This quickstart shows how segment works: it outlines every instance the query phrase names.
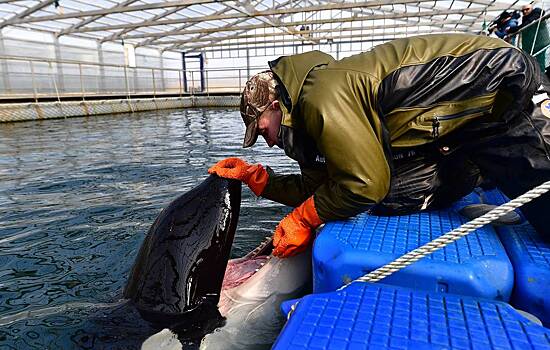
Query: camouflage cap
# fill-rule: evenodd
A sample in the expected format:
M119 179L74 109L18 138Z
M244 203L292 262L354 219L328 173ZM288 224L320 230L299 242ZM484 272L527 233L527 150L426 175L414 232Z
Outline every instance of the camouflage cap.
M277 86L277 82L272 72L268 70L259 73L251 77L247 82L241 97L240 109L241 115L246 127L245 137L243 144L244 148L252 146L256 141L258 137L258 129L257 120L260 115L269 107L270 103L278 98Z

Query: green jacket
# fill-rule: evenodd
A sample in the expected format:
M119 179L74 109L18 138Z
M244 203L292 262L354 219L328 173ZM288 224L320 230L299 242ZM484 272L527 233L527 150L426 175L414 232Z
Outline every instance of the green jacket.
M464 125L487 118L500 117L503 111L521 110L537 87L528 78L534 74L531 60L519 50L500 39L459 34L421 36L395 40L376 47L370 51L337 61L327 54L315 51L281 58L270 63L270 67L284 88L280 98L283 115L279 137L286 154L297 161L301 169L301 175L278 175L268 168L270 177L262 196L295 207L313 194L317 211L323 221L346 218L357 214L381 202L389 191L392 165L392 150L423 145L453 134Z

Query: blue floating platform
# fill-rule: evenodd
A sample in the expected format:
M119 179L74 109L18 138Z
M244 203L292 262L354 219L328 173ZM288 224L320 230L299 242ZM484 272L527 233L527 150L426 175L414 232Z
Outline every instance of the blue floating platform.
M510 302L514 307L528 312L538 317L546 327L550 327L550 244L544 241L529 223L525 222L521 225L497 227L497 231L514 267L515 281L512 296ZM509 200L498 190L486 191L482 197L490 204L501 205Z
M481 203L478 194L473 193L458 202L450 209L426 212L404 216L385 217L369 215L364 213L345 221L328 222L321 231L314 243L313 255L314 293L319 293L336 290L344 284L357 278L436 238L468 221L456 211L468 204ZM513 269L509 259L494 229L490 225L480 229L384 279L383 283L416 289L451 293L507 301L511 295L513 283Z
M348 349L474 349L518 349L522 350L535 349L550 349L550 330L525 319L506 303L492 300L439 293L428 292L387 285L355 282L340 291L322 294L314 294L302 298L273 346L274 350L301 349L339 350Z
M505 203L509 201L509 197L508 199L500 190L496 189L486 190L482 190L481 195L481 199L483 203L496 205L500 205Z

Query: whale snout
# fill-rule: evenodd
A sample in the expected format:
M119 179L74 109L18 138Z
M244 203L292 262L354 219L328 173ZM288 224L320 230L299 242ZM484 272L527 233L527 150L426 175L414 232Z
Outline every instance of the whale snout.
M172 201L158 216L147 233L134 264L124 291L124 297L130 299L144 319L160 326L173 329L179 325L183 327L192 327L193 323L219 318L216 306L219 300L223 279L235 233L240 210L241 192L241 182L234 180L223 179L215 175L211 175L196 187Z

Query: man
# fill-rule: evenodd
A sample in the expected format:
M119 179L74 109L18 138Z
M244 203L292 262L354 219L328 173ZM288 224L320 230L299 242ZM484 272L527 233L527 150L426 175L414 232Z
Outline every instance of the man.
M509 42L513 42L507 39L509 38L506 36L518 26L518 20L520 16L517 10L511 13L507 11L503 11L499 16L489 28L489 33L495 33L496 36Z
M529 27L521 32L522 44L522 49L529 54L535 54L541 52L535 56L542 71L545 71L546 65L546 50L542 50L547 46L550 45L550 37L545 20L540 21L540 24L529 25L538 20L542 17L543 13L542 9L538 8L533 8L532 4L522 6L522 21L521 25L510 29L508 33L514 33L530 25Z
M301 175L279 175L260 165L251 165L237 158L228 158L214 165L209 172L246 182L255 194L296 208L277 227L274 234L275 255L286 257L303 251L312 240L312 230L327 221L346 218L367 210L376 214L403 214L447 205L468 193L479 183L480 175L495 182L508 196L515 197L550 179L550 119L542 113L550 113L548 95L537 92L542 82L542 76L533 58L500 39L462 34L420 36L395 40L376 47L371 51L337 61L322 52L312 52L280 58L270 63L270 70L252 77L246 84L241 101L241 114L246 125L244 147L251 147L261 134L269 146L277 145L300 164ZM550 206L550 198L547 194L524 207L524 213L540 232L550 237L547 217Z

